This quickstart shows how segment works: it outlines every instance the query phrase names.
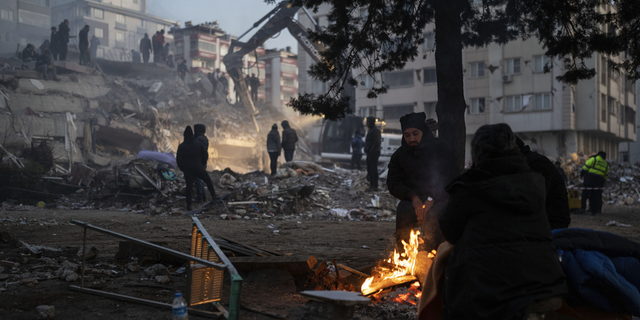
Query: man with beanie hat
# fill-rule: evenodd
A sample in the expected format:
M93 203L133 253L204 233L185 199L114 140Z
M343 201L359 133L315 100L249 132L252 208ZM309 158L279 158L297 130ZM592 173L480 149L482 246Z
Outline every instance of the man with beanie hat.
M568 228L571 220L570 215L570 211L568 201L568 195L564 181L562 177L552 162L545 156L531 150L520 138L516 136L516 144L522 154L526 157L528 165L532 171L540 173L545 178L545 209L551 229L559 229Z
M401 147L395 151L390 160L387 181L387 185L391 194L400 200L396 214L396 231L395 235L398 247L402 248L402 240L408 242L410 233L413 228L421 225L427 250L436 249L443 239L438 226L438 217L446 206L447 196L445 189L450 180L445 173L452 172L447 166L452 162L446 158L445 146L434 137L426 122L425 112L407 114L400 119L403 136Z
M586 210L586 202L589 198L589 206L592 216L601 213L603 203L602 200L603 187L609 173L609 166L606 160L606 154L604 151L600 151L599 153L589 158L584 165L580 175L583 179L583 186L586 188L599 188L595 190L584 190L582 196L582 210Z
M366 160L367 172L367 176L370 186L368 192L378 191L378 162L381 150L381 132L375 125L375 117L371 116L366 118L366 124L369 129L366 136L364 150L367 156Z
M198 178L202 180L206 183L212 198L212 200L216 199L216 193L211 179L203 165L206 161L208 155L204 145L195 139L193 132L190 126L187 126L184 132L184 141L179 145L176 158L177 164L180 169L184 174L186 185L186 202L188 212L192 209L191 205L192 199L192 191L194 179Z

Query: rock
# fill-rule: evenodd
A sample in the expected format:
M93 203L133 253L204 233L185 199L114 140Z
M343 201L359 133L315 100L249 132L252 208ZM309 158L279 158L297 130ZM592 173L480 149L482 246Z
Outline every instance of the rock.
M41 305L36 308L37 315L37 319L54 319L55 313L55 307L53 306L45 305Z
M65 270L61 276L61 278L63 278L68 282L73 282L77 281L78 277L78 274L71 270Z
M156 282L160 283L161 284L167 284L171 282L171 280L169 276L164 275L162 276L156 276L155 278Z
M227 214L221 214L220 217L221 220L226 220L228 216Z
M62 269L67 270L75 271L79 269L79 265L68 261L65 261L61 263L60 266Z
M229 220L239 220L243 219L243 217L239 215L235 214L232 214L228 215Z
M635 200L633 198L629 197L627 199L626 197L625 203L628 205L630 205L634 204Z
M144 272L147 276L149 278L153 278L157 276L170 276L170 272L168 270L164 265L160 264L156 264L144 270Z
M90 245L87 249L87 253L86 254L85 259L88 260L95 258L98 254L99 251L98 250L94 245ZM83 254L83 250L81 247L77 254L78 258L82 258Z

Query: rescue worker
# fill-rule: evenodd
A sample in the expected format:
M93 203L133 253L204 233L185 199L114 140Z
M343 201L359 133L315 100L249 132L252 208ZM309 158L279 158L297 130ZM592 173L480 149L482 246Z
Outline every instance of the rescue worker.
M558 172L553 163L546 157L536 152L531 151L529 146L525 145L520 138L516 137L516 143L522 155L526 156L528 165L532 171L540 173L545 179L545 209L551 229L557 229L568 228L571 220L568 199L568 195L564 181L562 177Z
M208 139L205 134L206 134L206 126L203 124L195 124L194 127L194 137L196 141L202 144L205 148L206 152L206 156L203 163L203 167L206 169L209 156L208 151L209 147L209 143ZM196 193L196 199L198 203L206 199L203 181L198 178L195 179Z
M192 191L195 178L201 178L206 184L212 199L216 199L216 195L212 181L202 164L208 153L202 143L195 140L193 132L190 126L187 126L184 132L184 141L179 145L176 158L178 166L184 174L186 185L186 198L187 210L191 211L192 197Z
M378 162L381 150L381 132L375 125L375 117L371 116L366 118L366 124L369 129L366 136L365 141L364 151L367 155L366 161L367 169L367 176L370 186L367 190L367 192L373 192L378 191Z
M53 60L57 60L58 58L58 51L60 39L59 41L59 35L57 32L56 27L51 27L50 43L50 47L49 49Z
M83 29L79 32L79 47L80 53L79 64L81 65L85 65L85 64L90 62L89 51L89 43L88 34L91 26L85 25Z
M589 208L593 216L602 212L602 204L603 206L602 196L604 184L609 175L609 166L606 161L606 154L603 150L596 154L596 155L589 158L584 165L580 175L583 179L583 186L586 188L599 188L595 190L583 190L581 202L583 211L586 211L586 204L588 198L589 200Z
M441 141L435 138L425 121L426 117L425 112L405 114L400 120L403 137L400 148L395 151L391 158L388 166L387 185L390 193L400 201L397 207L395 237L398 248L403 249L402 240L409 242L411 229L421 226L426 248L429 251L435 248L444 241L438 227L437 219L446 206L447 198L445 188L450 179L443 173L452 171L447 170L450 163L444 155L446 149ZM377 179L377 155L375 164L371 169L376 171L375 179ZM369 165L369 153L366 159ZM370 121L374 121L373 116Z
M270 175L273 176L276 174L278 165L278 159L280 155L282 148L280 137L277 124L273 124L272 129L269 133L267 137L267 150L269 154L270 158L270 168L271 172Z
M22 52L22 54L21 58L23 62L31 62L36 60L38 56L37 55L35 51L35 46L32 44L28 44Z
M148 63L150 57L150 53L153 51L152 48L151 41L149 38L147 33L145 33L143 38L141 39L139 47L143 59L143 63Z
M90 50L91 54L90 59L96 59L97 57L97 52L98 48L100 45L101 44L99 39L94 35L93 35L90 41Z
M442 286L445 320L464 319L527 319L530 306L537 302L566 295L568 291L564 274L552 241L552 236L545 212L545 178L530 169L525 158L517 148L514 134L507 124L484 125L479 128L471 142L473 162L473 167L455 179L445 188L450 196L447 207L439 220L441 232L447 241L455 245L446 263Z
M361 165L361 161L363 154L363 148L365 144L362 138L360 130L356 130L355 135L351 142L352 151L351 166L351 170L357 169L358 171L362 170Z
M68 48L68 44L70 37L69 20L65 19L58 27L58 45L57 49L59 54L59 61L65 61L66 59Z
M186 81L186 76L189 71L189 70L186 64L186 60L183 60L182 63L179 64L177 69L179 76L181 80Z
M37 58L35 66L37 71L42 72L44 80L47 80L49 72L51 72L51 80L57 81L57 72L52 60L51 54L49 50L45 50L44 53Z
M297 134L295 130L291 128L287 120L283 120L281 124L283 128L282 139L282 148L284 151L285 161L290 163L293 159L295 150L298 139Z
M258 88L261 86L259 78L257 78L255 74L252 74L250 80L249 79L249 84L251 91L251 97L254 103L258 101Z

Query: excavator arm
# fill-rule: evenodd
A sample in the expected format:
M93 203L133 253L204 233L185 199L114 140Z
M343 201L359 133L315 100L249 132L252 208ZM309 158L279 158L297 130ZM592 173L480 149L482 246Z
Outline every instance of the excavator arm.
M292 6L288 1L282 1L270 12L254 24L253 27L238 38L239 39L268 19L267 23L252 36L248 41L244 42L237 40L232 40L229 52L223 59L227 72L233 80L236 90L247 113L252 116L257 131L260 131L254 116L258 113L250 96L250 92L245 82L242 70L243 66L243 57L250 53L263 44L267 40L283 30L287 28L290 32L308 53L318 62L322 60L320 52L324 51L325 47L319 43L310 40L308 32L292 19L301 7Z

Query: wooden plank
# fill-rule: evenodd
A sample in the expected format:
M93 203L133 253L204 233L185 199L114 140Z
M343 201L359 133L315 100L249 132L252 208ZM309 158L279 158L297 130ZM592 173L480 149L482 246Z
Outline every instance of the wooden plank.
M309 274L314 266L317 264L317 260L312 256L274 256L270 257L237 257L229 259L238 271L251 271L269 269L279 269L288 271L295 276L305 276Z

